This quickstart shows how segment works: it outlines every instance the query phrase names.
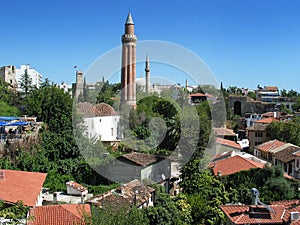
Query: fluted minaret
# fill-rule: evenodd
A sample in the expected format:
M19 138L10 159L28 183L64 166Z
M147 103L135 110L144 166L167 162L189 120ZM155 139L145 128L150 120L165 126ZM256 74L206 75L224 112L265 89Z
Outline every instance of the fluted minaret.
M145 69L146 75L146 92L149 96L150 92L150 63L148 54L147 53L146 60L146 65Z
M132 106L136 105L136 82L135 84L136 76L136 44L137 38L135 34L134 33L134 23L132 18L131 13L129 13L126 20L125 25L125 32L122 36L122 59L121 82L122 91L121 100L121 104L126 104Z

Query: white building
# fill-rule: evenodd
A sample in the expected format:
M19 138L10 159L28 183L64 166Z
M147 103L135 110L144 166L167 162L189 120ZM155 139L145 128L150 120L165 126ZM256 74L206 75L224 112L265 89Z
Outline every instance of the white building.
M19 85L22 75L26 74L25 73L25 70L27 70L27 72L29 75L32 81L32 85L38 88L40 88L40 87L42 83L42 76L39 72L34 69L36 68L30 68L30 65L28 64L26 65L21 65L19 69L18 67L16 70L16 78L18 85Z
M114 116L102 116L86 118L84 119L85 123L86 127L87 125L88 138L94 138L101 141L108 142L112 142L117 141L121 139L120 130L120 116L116 115Z

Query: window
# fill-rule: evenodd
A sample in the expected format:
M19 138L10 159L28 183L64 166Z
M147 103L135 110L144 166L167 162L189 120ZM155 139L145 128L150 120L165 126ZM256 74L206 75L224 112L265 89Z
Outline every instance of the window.
M255 131L255 137L263 137L262 132L261 131L257 131L256 133Z
M299 159L296 159L296 167L299 168Z

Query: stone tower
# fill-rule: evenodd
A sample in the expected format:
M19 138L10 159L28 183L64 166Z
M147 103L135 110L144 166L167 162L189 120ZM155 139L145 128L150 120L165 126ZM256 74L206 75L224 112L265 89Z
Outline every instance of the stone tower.
M147 54L146 59L146 65L145 69L146 75L146 92L149 96L150 92L150 64L149 57Z
M122 93L121 98L121 105L126 104L132 106L136 106L136 82L135 84L136 76L136 44L137 38L134 32L134 23L132 18L131 13L129 13L126 20L125 25L125 32L122 36L122 59L121 82Z
M80 94L83 95L84 84L84 80L83 73L81 70L77 70L79 71L76 71L76 83L75 90L75 94L74 98L75 96L78 100L78 97Z

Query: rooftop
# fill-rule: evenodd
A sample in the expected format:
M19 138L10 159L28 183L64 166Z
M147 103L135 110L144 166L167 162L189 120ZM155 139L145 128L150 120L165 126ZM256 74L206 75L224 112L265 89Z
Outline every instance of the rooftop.
M237 134L233 132L233 130L221 127L222 128L214 128L214 131L217 136L237 136Z
M300 200L284 200L282 201L271 202L269 206L274 212L269 211L267 208L261 205L226 205L220 206L221 209L232 222L234 224L283 224L300 225L300 218L296 218L292 220L291 217L292 213L300 213Z
M224 205L219 207L222 209L222 210L226 215L233 223L234 224L282 224L283 222L281 217L285 211L285 207L280 205L272 205L271 208L276 212L274 213L271 212L263 206L257 205L257 206L235 205Z
M291 161L295 159L297 157L292 153L298 152L300 149L300 147L296 146L287 146L287 147L278 152L274 154L274 158L275 157L281 161L286 163Z
M216 138L216 143L227 146L241 150L243 148L240 146L241 145L233 141L225 139L220 138Z
M120 156L119 159L122 158L123 158L132 162L140 166L144 166L143 167L153 164L158 161L162 160L163 158L160 157L155 155L141 153L135 152L131 152L131 153Z
M273 139L275 140L271 140L263 143L255 147L258 150L265 152L274 152L275 150L276 149L283 146L287 144L287 143L279 141L280 140Z
M84 187L76 182L72 181L70 181L66 183L67 186L72 187L72 188L81 192L83 192L87 190L88 189Z
M1 189L0 194L0 199L1 199L7 202L15 203L20 200L22 200L24 205L29 206L35 206L45 180L47 173L30 172L11 170L1 170L0 185Z
M237 155L227 158L223 159L213 162L210 163L209 166L212 170L215 176L224 176L236 173L245 170L247 170L255 168L263 168L265 164L258 162L254 161L250 159L242 157L242 156Z
M85 224L84 219L86 215L90 215L91 211L90 210L90 206L87 204L64 204L60 205L53 205L41 206L35 207L30 209L30 219L29 219L27 224L30 225L72 225L74 224L83 225Z
M92 203L97 206L102 207L109 207L116 208L134 206L134 205L139 206L143 204L145 202L150 198L152 193L156 190L152 188L144 185L139 181L137 180L133 180L117 188L103 194L92 197L88 202Z
M269 118L265 118L260 120L256 120L255 123L259 123L270 124L273 122L279 122L279 120L273 117L267 117Z
M76 108L77 112L85 116L86 117L93 117L108 116L112 116L117 115L117 112L109 105L105 103L100 103L95 105L87 102L83 102L85 103L78 103Z

